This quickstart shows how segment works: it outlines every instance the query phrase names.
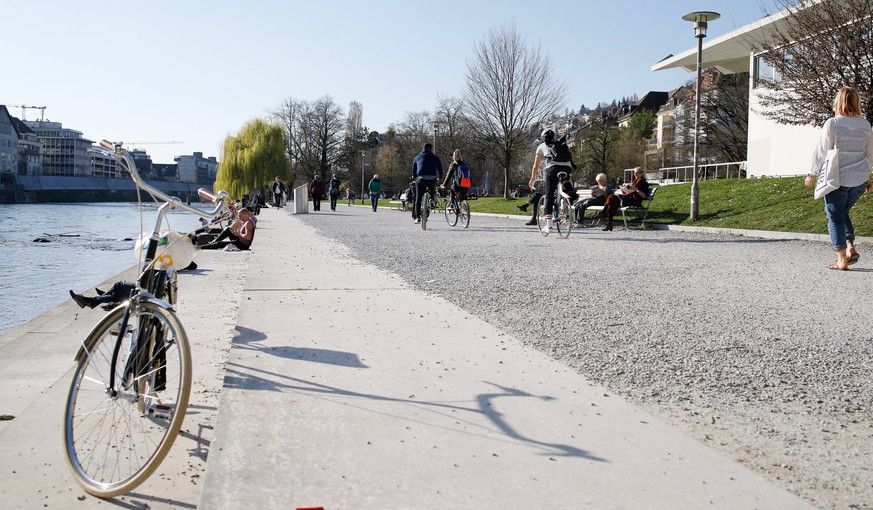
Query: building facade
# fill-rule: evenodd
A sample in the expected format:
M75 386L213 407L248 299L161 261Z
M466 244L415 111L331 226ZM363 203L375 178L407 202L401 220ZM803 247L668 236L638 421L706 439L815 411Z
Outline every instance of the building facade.
M174 158L178 166L178 177L180 182L210 184L215 181L217 171L218 163L215 157L204 158L202 152L194 152L193 155L185 155Z
M19 136L13 118L4 105L0 105L0 173L18 173L18 142Z
M85 138L81 132L63 127L60 122L41 121L22 121L35 133L38 140L43 146L43 166L42 175L53 176L91 176L91 155L87 152L94 142Z

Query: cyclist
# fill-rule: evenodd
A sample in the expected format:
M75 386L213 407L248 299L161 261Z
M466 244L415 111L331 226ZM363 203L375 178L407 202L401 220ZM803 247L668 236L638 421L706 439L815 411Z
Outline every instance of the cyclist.
M459 192L460 194L458 200L466 200L469 187L461 186L461 176L459 171L462 166L466 167L465 163L461 158L460 150L456 149L453 153L452 157L453 161L450 166L447 172L441 187L451 189L452 193Z
M432 151L434 146L430 143L426 143L421 151L414 159L412 165L412 176L416 181L416 189L415 200L412 214L415 223L420 223L421 202L425 191L429 191L430 195L434 196L437 179L441 179L443 175L442 167L440 159Z
M555 132L551 129L546 129L541 134L542 143L537 147L529 187L534 190L537 174L541 164L545 161L544 184L543 194L546 198L545 202L544 213L546 224L543 228L544 232L552 229L552 214L555 202L554 198L556 189L558 185L558 173L563 171L568 173L572 171L573 165L572 160L566 161L560 161L556 150Z

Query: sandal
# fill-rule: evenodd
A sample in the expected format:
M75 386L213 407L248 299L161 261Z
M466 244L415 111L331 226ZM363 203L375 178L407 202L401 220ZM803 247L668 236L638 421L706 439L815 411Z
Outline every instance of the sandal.
M838 260L826 266L828 270L829 269L832 270L836 270L847 271L848 269L848 264L844 267L839 266Z
M855 253L853 254L847 258L847 265L852 265L858 262L859 258L859 253Z

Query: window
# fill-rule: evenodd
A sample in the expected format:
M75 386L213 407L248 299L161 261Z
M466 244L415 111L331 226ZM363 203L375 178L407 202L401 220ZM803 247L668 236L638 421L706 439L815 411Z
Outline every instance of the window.
M781 77L777 71L764 59L763 55L757 55L754 59L754 88L757 88L763 85L763 82L777 82L781 80Z

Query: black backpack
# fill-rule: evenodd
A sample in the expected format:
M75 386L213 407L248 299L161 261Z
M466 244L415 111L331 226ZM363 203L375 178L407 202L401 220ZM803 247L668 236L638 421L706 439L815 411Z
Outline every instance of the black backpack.
M576 169L576 166L572 160L572 155L566 141L566 135L557 140L550 148L552 153L551 161L558 162L569 162L572 168Z

